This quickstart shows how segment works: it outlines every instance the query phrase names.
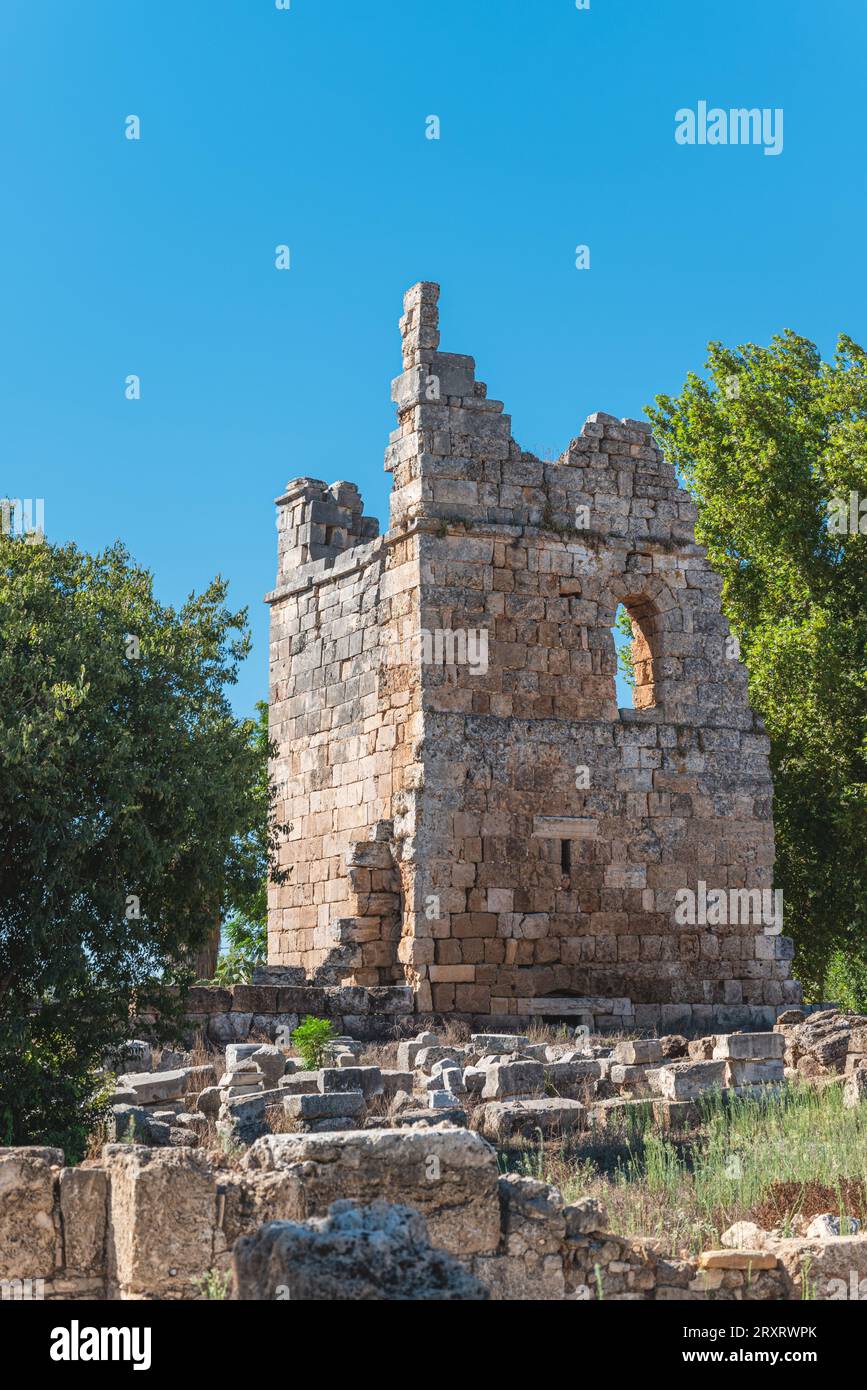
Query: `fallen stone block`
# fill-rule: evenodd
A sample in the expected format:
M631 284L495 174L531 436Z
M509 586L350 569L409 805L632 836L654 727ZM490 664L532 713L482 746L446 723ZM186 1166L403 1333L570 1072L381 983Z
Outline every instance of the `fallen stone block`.
M452 1106L422 1109L411 1107L382 1119L378 1117L375 1121L366 1120L365 1127L392 1128L402 1128L420 1125L446 1125L467 1128L467 1114L452 1097Z
M290 1095L312 1094L319 1091L319 1073L315 1071L297 1071L290 1074L286 1074L278 1081L278 1088L282 1093Z
M228 1045L225 1050L225 1071L230 1072L235 1070L239 1063L248 1059L260 1049L260 1043L233 1043Z
M182 1099L188 1090L186 1069L180 1068L175 1070L154 1073L148 1072L126 1074L118 1077L118 1088L135 1094L137 1104L153 1104L157 1102Z
M546 1062L544 1066L544 1084L552 1089L560 1096L579 1098L587 1092L592 1093L595 1083L602 1077L602 1067L596 1059L582 1058L576 1061L570 1060Z
M735 1223L720 1236L721 1245L730 1249L743 1249L764 1248L770 1234L755 1223L747 1221L740 1221Z
M645 1099L617 1098L600 1101L586 1107L587 1122L592 1129L606 1130L629 1130L633 1125L649 1123L653 1117L653 1101Z
M651 1075L651 1083L664 1098L674 1100L690 1100L715 1089L722 1089L725 1084L726 1063L722 1060L672 1063L656 1069Z
M227 1100L220 1107L217 1125L218 1132L235 1143L247 1145L252 1143L263 1134L268 1132L268 1110L273 1106L281 1106L284 1100L284 1092L277 1087L267 1091L261 1091L252 1096Z
M415 1059L415 1069L428 1075L432 1074L434 1063L447 1060L457 1065L461 1065L465 1059L461 1049L451 1047L435 1046L428 1046L419 1050Z
M565 1098L539 1098L525 1100L490 1102L482 1107L474 1118L474 1127L488 1139L495 1143L503 1143L518 1137L534 1138L540 1133L546 1138L566 1134L580 1124L585 1108L579 1101Z
M364 1205L378 1199L401 1203L417 1209L426 1218L432 1243L464 1258L498 1249L500 1238L500 1216L496 1151L480 1136L462 1128L434 1125L415 1128L363 1129L336 1135L271 1134L259 1139L240 1160L241 1171L280 1173L281 1209L289 1219L324 1214L332 1202L343 1196Z
M280 1090L284 1109L289 1116L303 1122L307 1122L331 1119L361 1119L366 1111L366 1103L363 1093L359 1090L343 1092L296 1094L287 1095Z
M128 1072L134 1071L139 1074L150 1071L152 1064L152 1047L146 1040L130 1039L124 1042L119 1050L120 1058Z
M466 1093L466 1088L460 1068L456 1066L448 1066L447 1064L439 1074L443 1089L452 1093L452 1095L461 1095Z
M700 1107L695 1101L685 1100L678 1101L672 1100L653 1099L652 1104L654 1121L662 1130L690 1128L699 1125L702 1117Z
M436 1046L439 1041L436 1035L432 1033L421 1033L416 1038L399 1043L397 1051L397 1066L399 1070L409 1071L415 1069L418 1053L427 1047Z
M849 1074L843 1088L843 1106L847 1109L854 1109L867 1101L867 1068L859 1067Z
M470 1044L470 1051L476 1052L479 1056L491 1053L509 1054L521 1051L529 1045L529 1038L524 1035L482 1033L471 1035Z
M836 1239L846 1235L857 1235L860 1229L860 1222L857 1218L845 1215L841 1218L840 1214L830 1213L821 1213L812 1219L804 1234L806 1239Z
M346 1035L339 1035L333 1039L328 1046L328 1053L335 1058L341 1054L351 1054L356 1061L363 1053L365 1049L365 1043Z
M772 1252L762 1249L723 1249L702 1252L698 1261L699 1268L710 1270L765 1270L777 1268L778 1263L777 1257Z
M784 1063L781 1059L733 1060L728 1062L726 1070L726 1081L729 1086L738 1087L766 1084L781 1084L784 1079Z
M688 1040L680 1034L669 1034L659 1038L659 1044L662 1050L663 1058L674 1060L686 1058L688 1054Z
M713 1054L714 1059L751 1060L756 1059L783 1059L785 1051L785 1040L782 1034L775 1032L763 1033L737 1033L717 1036Z
M382 1070L381 1075L384 1095L390 1099L394 1098L399 1092L412 1093L414 1082L414 1073L410 1071L390 1070Z
M631 1065L620 1063L612 1063L608 1071L608 1078L613 1086L618 1088L627 1094L638 1096L646 1096L651 1094L653 1088L649 1077L653 1069L648 1065Z
M616 1043L613 1054L613 1061L617 1064L623 1064L628 1066L654 1064L663 1060L663 1050L661 1042L655 1039L640 1039L638 1040L626 1040Z
M484 1100L506 1099L521 1096L529 1096L542 1089L544 1082L544 1068L541 1062L527 1060L497 1064L488 1069L481 1095Z
M487 1069L475 1066L465 1068L463 1075L464 1085L467 1093L480 1095L485 1083L487 1076Z
M234 1281L239 1301L285 1299L307 1301L486 1301L488 1291L452 1254L432 1247L424 1219L410 1208L378 1202L362 1208L345 1199L333 1203L326 1218L314 1218L306 1223L272 1222L236 1242L233 1254Z
M266 1089L271 1089L276 1086L286 1069L286 1057L281 1048L275 1045L265 1044L257 1047L252 1057L262 1072Z
M120 1142L124 1140L148 1143L149 1139L150 1118L147 1111L138 1106L123 1104L113 1106L107 1121L107 1142Z
M222 1103L220 1089L216 1086L210 1086L199 1093L196 1102L197 1109L206 1117L215 1119Z
M441 1089L433 1089L428 1092L428 1105L431 1110L443 1110L451 1108L455 1105L455 1097L453 1093L449 1091Z
M337 1093L353 1091L361 1091L367 1101L382 1094L384 1090L381 1071L377 1066L353 1066L342 1068L323 1068L318 1074L318 1090L323 1093Z

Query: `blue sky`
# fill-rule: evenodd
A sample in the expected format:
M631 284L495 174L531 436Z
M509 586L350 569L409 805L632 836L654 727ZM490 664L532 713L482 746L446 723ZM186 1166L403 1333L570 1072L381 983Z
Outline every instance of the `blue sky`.
M293 0L287 12L270 0L4 0L0 13L0 121L4 130L0 374L4 494L44 498L47 535L96 550L119 536L155 576L159 597L175 603L219 572L231 579L231 601L249 607L256 645L232 699L241 714L267 693L267 616L261 597L275 582L274 497L294 475L357 481L369 512L388 516L383 453L394 420L388 382L401 370L397 326L403 290L418 278L441 281L442 348L476 356L478 374L512 414L514 434L526 449L556 455L593 409L635 416L657 392L677 390L687 370L702 367L707 339L762 342L789 326L831 352L839 330L867 341L863 78L867 8L854 0L736 0L714 4L596 0L583 12L570 0L369 0ZM681 147L674 142L676 109L709 105L784 108L784 152L771 158L755 147ZM274 247L291 246L292 270L274 269ZM128 374L141 376L142 400L124 399ZM590 271L575 270L576 244L590 245ZM141 117L141 141L124 138L125 117ZM425 139L425 118L440 117L441 140Z

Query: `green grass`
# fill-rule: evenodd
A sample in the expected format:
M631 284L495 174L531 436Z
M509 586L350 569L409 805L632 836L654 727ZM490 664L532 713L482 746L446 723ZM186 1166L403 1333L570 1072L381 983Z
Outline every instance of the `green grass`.
M502 1154L502 1166L555 1184L568 1202L582 1196L595 1196L606 1206L614 1233L662 1237L671 1253L694 1252L718 1243L720 1234L736 1220L751 1219L756 1207L778 1205L777 1223L785 1232L800 1211L831 1210L863 1216L867 1213L852 1211L852 1187L862 1182L867 1190L867 1105L845 1111L838 1083L822 1089L794 1081L769 1098L734 1098L726 1104L718 1092L703 1099L700 1127L682 1136L655 1129L650 1108L638 1107L620 1131L595 1138L588 1133L561 1145L538 1142L521 1151Z

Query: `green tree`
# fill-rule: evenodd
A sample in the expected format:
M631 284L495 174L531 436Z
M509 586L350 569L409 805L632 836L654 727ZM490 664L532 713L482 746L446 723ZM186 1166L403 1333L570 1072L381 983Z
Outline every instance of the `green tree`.
M268 738L268 703L260 700L256 705L256 718L249 727L249 746L252 756L253 777L248 789L248 806L245 831L234 839L227 868L223 901L224 933L229 948L218 962L216 977L222 984L248 980L255 965L265 961L267 954L267 902L269 882L284 883L288 874L277 867L277 848L280 836L289 828L277 822L275 812L276 788L269 778L269 759L276 751L276 745Z
M862 977L867 955L867 571L867 519L855 533L841 530L836 500L867 499L867 353L842 335L833 362L824 362L814 344L787 330L767 347L710 345L706 377L690 373L679 397L659 396L649 414L666 453L695 497L699 509L697 535L724 581L722 604L749 670L750 701L765 721L771 741L778 860L774 880L785 891L786 929L796 940L796 971L812 995L823 995L832 961L838 980L841 959L850 962L854 980Z
M177 610L157 603L150 574L134 564L120 543L93 557L75 548L1 537L0 542L0 1143L58 1143L76 1158L105 1097L98 1070L129 1034L131 1011L140 1019L159 1013L152 1037L170 1037L179 1007L178 990L191 980L194 954L206 941L219 910L227 858L249 815L249 789L256 774L250 723L234 720L225 693L250 645L245 615L225 608L226 584L219 578Z

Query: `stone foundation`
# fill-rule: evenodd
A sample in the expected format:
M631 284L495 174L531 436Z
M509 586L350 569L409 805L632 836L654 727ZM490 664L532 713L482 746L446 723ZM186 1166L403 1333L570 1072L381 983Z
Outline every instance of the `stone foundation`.
M409 985L372 987L301 984L260 984L222 987L198 986L190 990L187 1002L187 1024L191 1038L199 1033L210 1043L224 1048L228 1043L273 1039L292 1029L307 1015L331 1019L339 1033L350 1035L362 1041L384 1041L413 1034L426 1027L437 1029L445 1017L464 1024L472 1031L520 1032L536 1021L550 1023L562 1021L572 1027L584 1024L594 1033L617 1033L634 1029L665 1034L674 1032L695 1035L748 1029L760 1031L772 1027L782 1007L741 1005L632 1005L630 1000L593 997L517 1001L517 1011L502 1014L449 1012L445 1014L416 1012L417 998ZM267 967L256 974L264 980L283 971Z
M608 1231L606 1214L589 1198L566 1204L555 1188L528 1178L499 1176L495 1151L475 1133L442 1127L326 1135L276 1135L258 1140L235 1170L206 1154L188 1150L155 1150L133 1145L108 1145L100 1161L64 1169L60 1151L48 1149L0 1149L0 1272L4 1297L147 1299L203 1298L203 1277L228 1275L236 1240L244 1242L236 1290L242 1298L277 1298L252 1250L265 1222L301 1222L326 1216L335 1201L397 1203L422 1215L432 1246L459 1260L495 1299L654 1300L842 1298L867 1275L867 1237L763 1241L760 1249L706 1251L696 1259L671 1259L660 1241L618 1236ZM273 1247L275 1227L265 1242Z

